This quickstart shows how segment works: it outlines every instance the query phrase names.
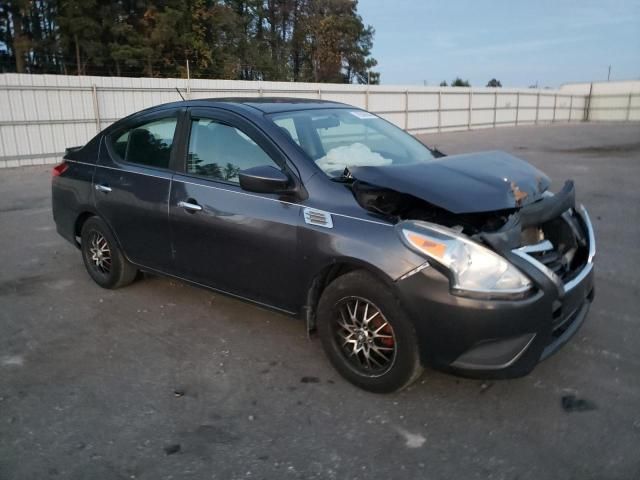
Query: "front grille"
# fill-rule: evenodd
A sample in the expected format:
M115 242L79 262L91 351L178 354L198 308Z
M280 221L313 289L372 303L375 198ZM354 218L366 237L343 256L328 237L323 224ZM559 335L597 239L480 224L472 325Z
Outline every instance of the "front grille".
M572 209L567 211L559 217L537 227L534 236L529 231L529 236L537 237L538 243L525 245L518 249L519 253L524 254L536 264L546 266L546 273L550 272L563 284L571 281L584 269L591 257L591 230L583 218Z
M546 267L556 275L564 283L573 279L584 267L586 263L586 255L577 248L575 252L567 251L560 251L551 243L552 248L546 251L534 252L528 253L532 258Z
M549 250L547 251L531 253L529 255L547 267L562 279L570 270L569 266L566 261L564 261L562 254L556 250Z
M571 208L558 217L529 230L520 239L524 245L511 251L530 263L541 271L557 286L559 293L558 298L554 300L552 310L551 334L548 345L544 349L540 359L546 358L563 345L577 330L585 317L593 297L593 290L583 293L587 295L580 302L576 302L576 297L565 303L565 297L592 272L594 256L596 252L595 239L592 225L585 208L581 206L577 209Z

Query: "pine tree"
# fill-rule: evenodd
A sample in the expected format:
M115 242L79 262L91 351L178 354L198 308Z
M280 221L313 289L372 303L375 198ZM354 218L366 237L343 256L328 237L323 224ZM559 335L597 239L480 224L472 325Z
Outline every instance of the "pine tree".
M377 63L370 55L374 32L372 26L365 26L357 12L356 0L17 0L5 0L0 6L0 42L6 46L0 53L1 71L73 73L81 75L185 76L187 59L192 77L264 80L374 83L380 76L371 70Z

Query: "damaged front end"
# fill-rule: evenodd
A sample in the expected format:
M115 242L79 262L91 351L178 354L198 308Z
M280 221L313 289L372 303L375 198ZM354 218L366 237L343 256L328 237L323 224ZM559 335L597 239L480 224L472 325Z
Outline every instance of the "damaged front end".
M504 152L493 151L450 156L427 162L382 166L362 166L349 168L349 177L354 195L361 206L366 209L396 220L422 220L449 227L461 228L466 235L474 235L482 232L499 230L509 219L511 215L524 207L535 204L545 197L550 181L546 175L525 161Z
M592 267L592 261L595 254L595 243L592 225L585 208L575 206L575 189L572 181L567 181L561 191L554 195L550 193L537 203L524 207L510 216L506 223L498 230L478 233L477 237L496 251L504 255L514 254L532 264L546 275L558 288L560 298L564 293L564 285L574 281L579 275Z
M537 282L542 288L546 287L548 295L553 297L551 317L551 331L540 358L544 359L556 351L573 336L585 319L594 296L593 272L596 247L593 227L587 211L582 205L575 206L575 192L573 182L567 181L563 189L555 195L547 195L543 200L522 209L510 217L509 221L498 231L481 233L480 238L492 248L531 276L543 274ZM548 285L553 285L553 290L549 291Z
M522 208L511 214L499 229L491 231L482 231L471 238L483 243L513 262L514 256L524 260L541 272L557 287L559 300L564 297L565 292L587 275L592 270L595 253L595 241L592 224L584 206L575 207L575 189L573 181L567 181L561 191L556 194L547 193L540 201Z
M545 190L538 200L523 206L502 209L495 211L466 212L454 213L415 196L362 182L352 177L351 188L358 203L366 209L396 223L400 229L417 230L425 229L437 230L442 226L454 233L487 247L510 261L517 257L525 260L546 275L558 287L559 297L563 296L565 283L571 282L581 272L592 263L595 247L591 223L584 207L575 207L575 189L573 181L567 181L560 192L554 194Z
M567 282L591 260L589 237L591 226L582 209L576 209L574 182L567 181L560 192L554 195L547 190L550 182L546 175L526 162L503 152L485 152L483 153L452 156L420 164L374 167L356 167L348 171L348 183L358 203L364 208L398 224L405 222L425 222L450 229L506 257L527 255L555 282Z
M355 197L361 206L393 222L406 246L422 254L433 268L449 278L450 301L440 297L450 312L469 301L487 302L485 307L475 303L476 317L480 317L485 308L517 309L517 304L536 305L538 322L533 318L525 321L529 323L509 354L516 358L515 350L529 351L527 359L519 368L508 368L495 358L481 358L488 351L502 348L504 341L499 330L491 330L476 344L470 344L468 350L450 363L451 368L463 370L505 370L509 375L528 370L540 359L545 358L558 349L576 332L585 318L594 295L593 282L593 259L595 255L595 239L592 225L584 206L576 206L574 182L568 180L557 194L553 194L546 189L546 183L535 176L527 186L529 201L518 203L517 187L505 176L513 195L513 202L496 202L503 207L492 211L480 208L454 212L428 201L429 192L418 196L392 189L388 183L383 187L363 182L356 170L350 185ZM457 185L448 184L450 195L457 195ZM437 312L439 307L431 302L431 310ZM539 185L533 195L531 188L533 184Z

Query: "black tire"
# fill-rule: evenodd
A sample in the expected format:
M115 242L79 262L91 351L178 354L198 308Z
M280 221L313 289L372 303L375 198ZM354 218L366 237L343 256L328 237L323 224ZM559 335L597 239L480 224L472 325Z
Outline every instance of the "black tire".
M95 282L100 286L107 289L116 289L130 284L136 277L137 269L125 258L107 224L100 217L94 216L84 222L81 232L81 248L83 260L88 273Z
M317 313L317 326L324 350L333 365L342 376L358 387L376 393L389 393L402 390L418 379L423 370L421 364L416 334L413 325L388 286L371 274L362 270L356 270L339 277L326 288L319 302ZM358 323L353 321L356 317L368 318L371 311L375 312L368 322L361 322L356 335L351 328ZM382 366L373 364L374 357L378 363ZM383 336L375 332L382 330ZM344 327L345 323L349 323L348 328ZM345 322L345 311L348 318ZM377 323L373 326L374 318ZM368 343L369 349L365 351ZM391 346L394 350L391 354Z

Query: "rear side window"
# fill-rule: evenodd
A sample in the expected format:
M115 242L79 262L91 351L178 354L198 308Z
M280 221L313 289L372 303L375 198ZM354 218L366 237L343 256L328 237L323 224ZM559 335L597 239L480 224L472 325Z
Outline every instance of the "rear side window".
M263 149L241 130L209 119L192 120L186 169L187 173L239 184L238 172L252 167L268 165L280 168Z
M168 168L172 144L177 122L177 117L171 117L146 123L116 134L116 136L112 143L113 148L120 158L128 162L148 166L163 168Z

